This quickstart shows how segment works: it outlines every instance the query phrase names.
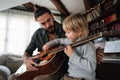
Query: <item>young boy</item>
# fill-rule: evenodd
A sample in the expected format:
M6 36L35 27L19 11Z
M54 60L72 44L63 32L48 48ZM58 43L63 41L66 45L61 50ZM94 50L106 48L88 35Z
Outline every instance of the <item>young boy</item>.
M65 36L68 38L62 38L56 39L47 43L43 46L43 50L46 51L51 47L53 47L57 45L62 44L66 45L66 47L64 49L65 54L69 57L68 66L69 64L68 72L69 73L65 75L61 80L95 80L95 76L96 62L96 51L94 45L90 42L85 43L74 48L73 49L71 45L69 45L69 44L85 39L88 35L88 30L87 23L85 18L82 14L79 13L73 14L67 17L63 22L63 29L65 32Z

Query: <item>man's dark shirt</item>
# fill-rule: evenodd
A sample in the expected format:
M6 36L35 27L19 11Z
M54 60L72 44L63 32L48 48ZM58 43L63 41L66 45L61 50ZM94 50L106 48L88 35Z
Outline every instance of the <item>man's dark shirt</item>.
M38 52L42 51L42 48L45 43L49 41L48 34L47 36L47 31L42 28L40 28L37 30L36 31L33 35L31 39L31 41L28 46L26 50L25 51L29 53L30 53L31 57L33 53L33 51L37 48L38 48ZM65 73L66 75L68 67L67 62L68 64L68 58L65 54L64 52L59 52L64 54L58 54L58 55L61 59L62 60L58 62L60 63L61 61L65 60L64 61L61 66L61 68L59 65L60 68L56 73L48 77L54 78L56 78L52 80L60 80L61 77L64 76ZM56 22L55 21L55 26L58 28L56 29L57 37L55 38L64 38L65 37L65 33L62 28L62 25Z
M48 34L47 36L47 31L45 29L41 28L37 29L33 35L29 44L27 47L28 48L24 51L30 53L32 57L33 51L37 48L38 48L38 52L42 51L42 47L45 43L49 41ZM58 23L55 21L55 26L57 27L56 31L57 35L57 38L64 38L65 37L65 33L62 28L62 25Z

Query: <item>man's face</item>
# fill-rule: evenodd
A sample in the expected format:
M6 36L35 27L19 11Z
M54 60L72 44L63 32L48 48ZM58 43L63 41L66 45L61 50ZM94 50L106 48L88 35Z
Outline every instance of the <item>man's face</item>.
M54 20L52 15L48 13L47 13L43 14L43 15L38 17L37 19L37 23L38 22L42 25L42 29L43 28L48 31L48 32L53 33L55 29L53 28L55 28L54 25Z

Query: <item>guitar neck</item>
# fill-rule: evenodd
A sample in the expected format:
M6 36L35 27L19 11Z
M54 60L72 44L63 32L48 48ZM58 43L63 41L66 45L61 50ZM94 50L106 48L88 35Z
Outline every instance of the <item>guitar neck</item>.
M89 37L86 39L75 42L69 45L71 45L71 47L75 47L82 44L90 41L100 37L102 36L102 33L100 33ZM54 50L49 51L49 53L53 53L53 54L58 52L63 51L66 46L62 46L56 49L52 49Z
M110 37L114 37L118 36L116 37L120 36L120 31L113 31L109 32L101 32L92 36L90 36L87 38L83 40L78 41L71 44L70 43L71 47L77 47L77 46L85 43L93 40L101 37L108 37L106 36ZM53 53L53 54L58 52L63 51L66 46L62 46L56 49L54 49L48 52L47 54L52 53Z

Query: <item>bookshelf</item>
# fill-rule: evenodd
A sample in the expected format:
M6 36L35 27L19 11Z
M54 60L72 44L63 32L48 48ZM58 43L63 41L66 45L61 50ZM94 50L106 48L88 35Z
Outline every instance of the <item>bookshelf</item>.
M89 32L89 36L96 34L100 32L112 31L115 32L120 31L120 0L84 0L86 11L86 13L85 13L88 23ZM120 80L120 75L119 77L120 71L120 52L116 53L117 52L111 53L112 52L108 53L104 53L104 45L102 50L103 50L104 56L103 63L97 65L96 74L96 78L99 80ZM114 37L104 37L105 41L103 40L104 44L105 46L106 44L106 42L111 41L115 41L120 40L120 35L118 35ZM96 39L95 41L94 39L94 44L100 46L98 45L102 45L101 43L99 44L99 40L101 41L100 39Z
M120 0L88 0L84 0L86 8L86 14L85 14L87 18L88 24L89 29L90 33L89 35L93 35L97 33L103 31L101 32L106 31L120 31L120 8L119 10L120 6ZM93 3L91 2L93 1Z

